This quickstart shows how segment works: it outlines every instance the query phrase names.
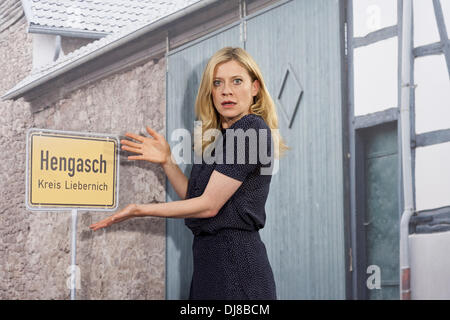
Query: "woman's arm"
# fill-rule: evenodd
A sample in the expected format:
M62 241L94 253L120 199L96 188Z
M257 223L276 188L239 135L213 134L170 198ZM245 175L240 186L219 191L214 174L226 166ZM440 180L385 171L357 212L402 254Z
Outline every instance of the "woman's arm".
M185 199L186 197L188 186L188 180L177 164L173 162L172 157L168 157L166 162L162 163L162 167L171 184L176 192L180 199Z
M129 205L114 215L90 226L94 231L128 219L134 217L152 216L156 217L175 218L210 218L215 216L222 207L241 186L242 182L214 170L203 194L198 197L185 200L176 201L165 203L161 203L143 204L139 205L135 204Z
M187 191L188 180L176 163L172 161L170 146L164 137L149 127L147 126L147 132L154 138L145 137L131 133L126 133L126 136L140 142L138 143L128 140L121 140L123 150L124 150L139 154L137 155L128 157L129 160L144 160L155 163L161 164L171 184L178 195L181 199L185 199Z

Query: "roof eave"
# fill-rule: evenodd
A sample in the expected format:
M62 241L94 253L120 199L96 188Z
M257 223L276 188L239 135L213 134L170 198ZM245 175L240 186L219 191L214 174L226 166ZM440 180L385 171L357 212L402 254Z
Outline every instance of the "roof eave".
M30 23L28 28L28 32L31 33L43 34L58 35L62 36L79 38L100 39L112 33L101 31L92 31L88 30L78 29L59 27L54 27L46 26Z
M11 100L16 100L22 96L19 96L14 93L18 91L15 89L17 86L17 85L3 95L2 97L1 95L1 99L2 101Z

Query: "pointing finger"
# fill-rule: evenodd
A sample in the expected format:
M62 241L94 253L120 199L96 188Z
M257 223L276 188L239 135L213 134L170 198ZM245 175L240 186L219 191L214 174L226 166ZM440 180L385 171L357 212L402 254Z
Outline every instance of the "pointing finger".
M148 126L146 126L147 131L150 135L156 139L159 138L160 135L154 130L152 129Z
M141 148L142 146L142 144L136 143L129 140L121 140L121 144L124 145L128 145L126 146L137 148Z
M142 137L142 136L127 132L125 135L126 136L131 138L140 142L144 142L144 137Z
M122 146L122 150L131 151L129 152L138 153L142 153L142 150L137 148L134 148L126 146Z
M128 160L143 160L143 156L141 155L137 156L128 156Z

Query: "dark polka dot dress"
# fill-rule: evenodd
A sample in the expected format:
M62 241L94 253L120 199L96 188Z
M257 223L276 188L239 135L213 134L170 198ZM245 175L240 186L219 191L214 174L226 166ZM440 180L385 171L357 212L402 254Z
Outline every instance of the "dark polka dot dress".
M212 163L203 159L201 163L193 165L188 185L187 198L198 197L203 193L211 175L214 170L243 182L239 188L220 210L215 217L203 219L197 218L185 219L185 224L194 233L193 250L193 261L194 265L189 298L206 300L215 299L231 300L236 299L242 300L253 299L276 299L276 288L272 270L268 258L265 246L260 237L258 230L264 227L266 217L265 204L268 195L271 178L270 171L272 161L271 138L270 129L261 117L253 114L247 114L237 121L229 128L222 131L221 144L218 144L212 153L214 157L217 150L223 150L223 154L214 158L223 160ZM248 135L253 130L256 134L257 144L250 144L249 139L245 139L245 145L240 143L236 137L239 128ZM234 157L231 163L227 157L227 141L233 140L233 136L229 133L234 133Z

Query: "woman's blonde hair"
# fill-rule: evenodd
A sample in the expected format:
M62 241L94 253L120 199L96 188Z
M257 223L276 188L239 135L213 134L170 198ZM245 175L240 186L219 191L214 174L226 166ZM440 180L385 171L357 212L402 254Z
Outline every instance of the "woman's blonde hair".
M249 113L258 115L262 117L271 130L274 143L274 153L275 157L282 156L286 150L290 149L284 142L279 132L277 115L275 105L267 89L261 72L258 66L252 57L242 48L225 47L215 53L210 59L203 73L195 104L195 112L197 117L202 123L202 133L210 129L221 129L220 116L213 104L212 94L213 78L214 71L217 65L233 60L237 62L244 68L245 68L253 81L258 80L260 84L260 88L258 93L254 100L254 103L250 106ZM211 142L202 138L202 153Z

